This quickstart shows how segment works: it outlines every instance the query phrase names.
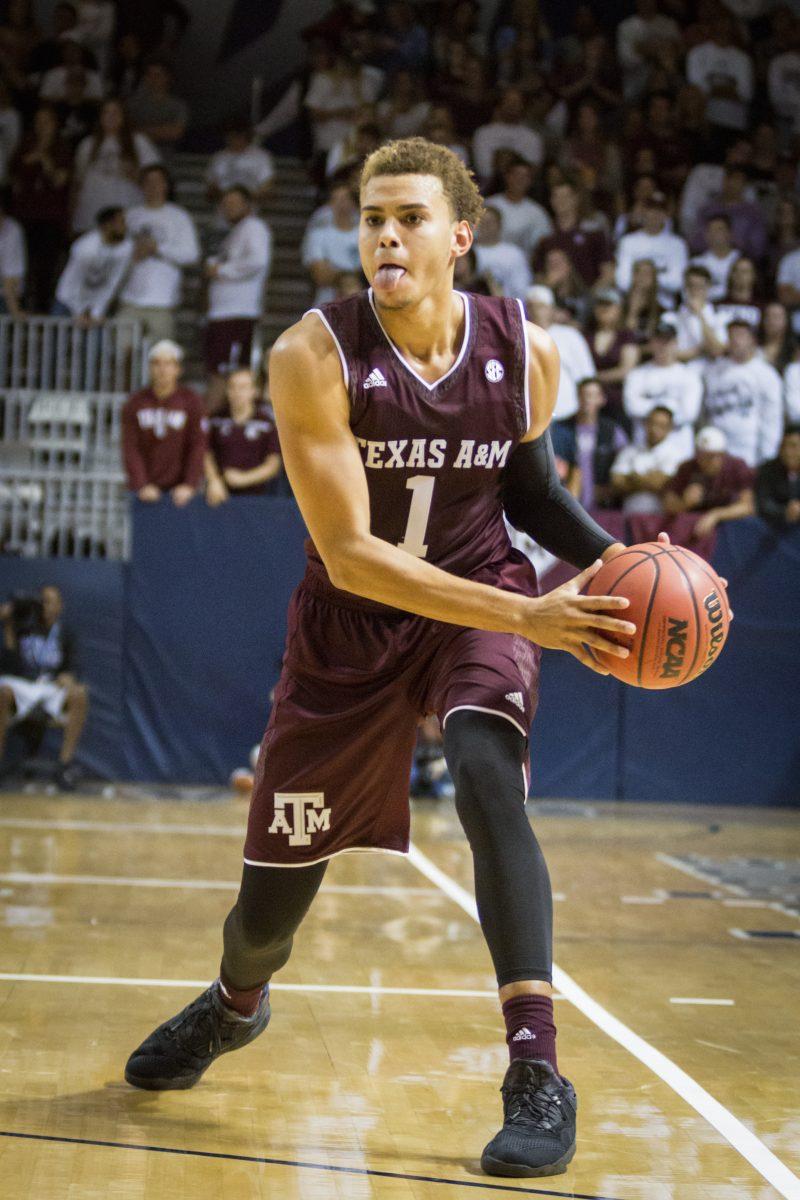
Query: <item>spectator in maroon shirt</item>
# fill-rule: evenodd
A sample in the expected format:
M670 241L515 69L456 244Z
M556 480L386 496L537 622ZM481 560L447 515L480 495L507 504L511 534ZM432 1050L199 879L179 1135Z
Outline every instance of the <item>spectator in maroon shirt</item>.
M206 500L214 508L234 496L265 494L281 468L281 455L275 422L267 406L259 403L253 373L248 369L238 369L229 374L226 386L228 411L212 417L209 424L209 444L205 459L207 485Z
M200 484L206 447L206 421L202 399L191 389L179 386L183 355L182 349L173 341L161 340L153 346L149 354L151 379L150 386L132 395L125 404L122 413L122 435L123 457L129 487L144 502L157 502L165 491L170 491L176 506L183 507L192 499Z
M754 471L741 459L726 452L727 442L723 431L708 426L697 433L695 457L682 465L666 485L663 495L664 509L670 519L665 520L663 516L630 515L631 539L636 543L653 539L661 529L665 529L675 543L686 545L708 560L713 552L717 527L724 522L752 515L754 511Z
M550 206L554 216L555 231L540 240L534 254L534 268L537 274L542 271L548 250L555 248L564 250L586 285L590 286L597 280L601 265L608 256L608 248L605 234L599 228L587 228L581 217L581 193L575 185L566 180L555 184L550 193Z

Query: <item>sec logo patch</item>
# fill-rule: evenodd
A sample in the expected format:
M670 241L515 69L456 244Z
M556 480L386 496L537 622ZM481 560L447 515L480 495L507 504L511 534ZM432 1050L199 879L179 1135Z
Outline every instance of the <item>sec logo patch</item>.
M497 359L491 359L485 365L485 376L491 382L498 382L502 380L504 376L504 367Z

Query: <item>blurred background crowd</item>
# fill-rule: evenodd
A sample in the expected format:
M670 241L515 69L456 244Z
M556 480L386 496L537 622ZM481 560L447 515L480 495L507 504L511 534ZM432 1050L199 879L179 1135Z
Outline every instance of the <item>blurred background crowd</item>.
M457 288L523 300L530 319L549 331L561 354L561 382L551 435L564 484L618 537L641 542L666 527L674 539L710 556L719 524L759 513L778 531L800 522L800 0L634 0L572 5L568 20L552 0L501 0L493 11L470 0L341 0L302 32L302 64L289 76L242 81L242 107L216 129L196 118L172 71L192 16L179 0L145 5L128 0L60 0L40 27L28 0L10 0L0 8L0 386L6 466L0 465L0 501L11 506L0 527L4 552L127 556L125 507L113 508L115 489L182 507L201 497L213 507L263 493L289 494L268 393L265 356L277 333L312 305L351 295L365 286L358 255L358 177L364 157L388 139L419 135L449 147L474 171L487 203L471 252L456 263ZM85 383L42 394L38 361L106 363L112 349L122 367L111 383ZM522 535L517 543L555 584L560 566ZM48 322L75 337L51 348ZM104 437L118 474L109 474L98 446Z

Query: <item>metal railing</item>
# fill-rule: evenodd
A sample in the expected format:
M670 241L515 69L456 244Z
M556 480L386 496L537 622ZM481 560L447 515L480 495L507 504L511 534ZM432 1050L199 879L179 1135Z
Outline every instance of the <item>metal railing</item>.
M141 386L146 375L146 342L139 322L109 320L87 330L68 318L32 316L17 320L3 315L0 319L0 391L20 388L86 392L134 391Z
M33 557L60 556L117 559L125 559L129 556L130 542L127 493L123 473L89 471L78 474L59 474L40 468L4 470L0 476L0 542L4 553Z

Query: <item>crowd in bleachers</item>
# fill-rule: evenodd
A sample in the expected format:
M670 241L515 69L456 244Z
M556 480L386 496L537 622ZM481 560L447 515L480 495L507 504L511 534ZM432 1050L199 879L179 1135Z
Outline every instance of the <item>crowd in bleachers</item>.
M797 496L796 472L780 463L784 427L800 419L800 206L800 5L758 0L635 0L620 21L618 6L578 5L566 31L555 30L559 7L535 0L503 0L489 29L471 0L447 7L397 0L379 8L368 2L337 5L328 17L307 30L308 62L295 91L295 110L309 122L311 167L328 194L309 222L301 253L319 303L359 287L356 183L363 156L386 138L419 134L448 146L473 168L488 202L471 254L457 266L457 284L465 289L522 297L530 319L550 330L561 354L562 374L553 432L562 477L588 507L618 508L632 514L696 515L680 524L684 538L751 511L768 484L757 474L764 463ZM730 488L709 488L705 481L724 464ZM694 445L700 429L714 430L703 447ZM784 518L798 520L787 501Z
M673 516L709 510L702 455L726 455L738 461L737 486L699 520L700 529L750 510L768 485L756 476L766 462L778 473L784 428L800 419L800 218L797 193L800 156L800 4L757 0L648 0L572 7L568 21L550 0L502 0L490 20L472 0L450 5L404 0L342 0L304 33L305 63L254 134L245 120L233 120L207 167L208 196L217 212L215 253L203 248L190 213L172 201L170 157L191 126L190 108L175 90L170 61L188 18L180 3L154 4L149 26L132 0L79 0L55 5L49 29L37 29L26 0L10 0L0 27L0 311L52 313L90 329L113 315L139 321L151 342L174 343L185 270L200 266L205 282L206 412L235 423L225 388L232 369L248 367L272 256L271 230L258 211L274 186L273 158L258 142L287 130L306 155L321 196L297 254L317 304L363 287L358 252L357 178L364 156L388 138L420 134L452 148L476 173L488 204L472 250L457 266L458 287L523 298L530 318L549 330L561 353L562 377L552 433L563 478L588 507ZM223 496L224 474L207 460L203 474L215 503ZM715 429L714 451L695 446L696 433ZM675 493L681 466L696 463L689 485ZM798 491L793 470L780 485ZM788 500L784 519L797 520Z

